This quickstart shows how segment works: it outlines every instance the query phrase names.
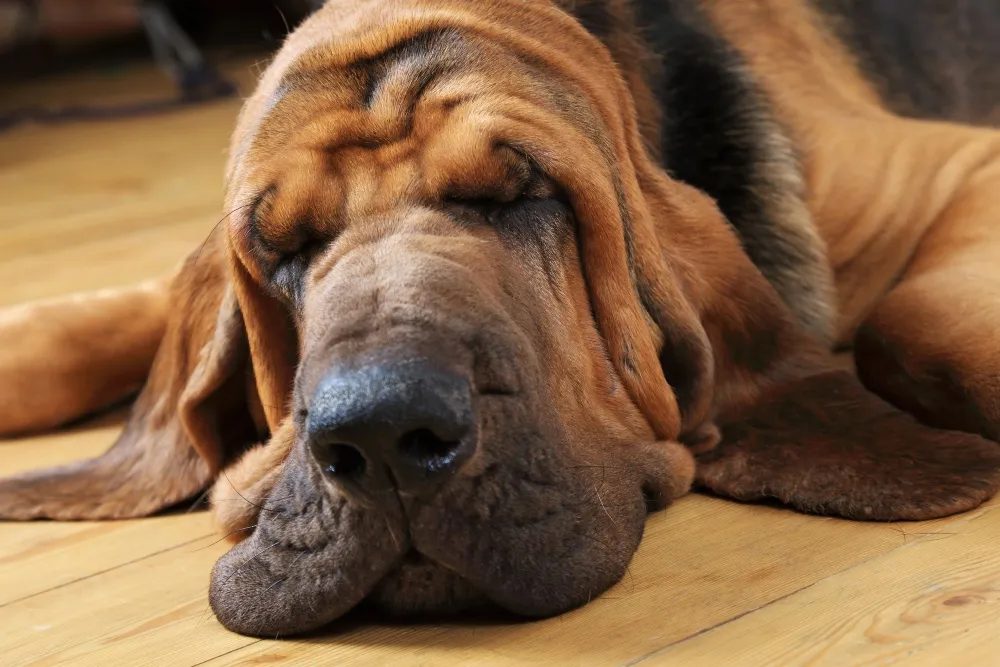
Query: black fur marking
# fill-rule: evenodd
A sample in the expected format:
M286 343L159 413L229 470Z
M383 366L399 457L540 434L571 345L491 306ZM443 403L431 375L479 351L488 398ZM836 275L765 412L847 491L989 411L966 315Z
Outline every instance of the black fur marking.
M606 41L612 32L616 22L614 17L607 5L607 0L585 0L575 4L572 10L572 14L587 31L602 41Z
M461 41L461 35L454 29L445 28L418 32L372 56L357 59L341 68L313 67L309 66L293 68L283 76L279 89L283 94L270 106L275 107L278 101L292 91L310 94L329 94L331 89L336 90L346 83L353 86L356 91L356 104L363 109L370 109L376 102L385 77L390 76L401 63L425 64L439 75L446 67L459 63L462 51L453 47ZM421 75L417 83L418 87L427 85L433 77ZM441 58L441 53L449 54L448 58Z
M364 82L361 105L365 110L370 110L374 102L380 81L379 77L375 76L373 72L369 70L363 72Z
M673 176L710 194L739 235L751 259L762 269L777 262L793 262L797 259L772 256L776 245L780 245L780 232L768 218L763 192L770 184L761 182L758 165L768 157L759 119L767 113L762 95L742 72L744 65L736 52L706 27L687 2L672 0L641 0L635 3L644 37L661 60L662 68L659 79L651 83L663 110L662 154L666 166Z
M420 32L375 56L354 61L347 68L347 73L361 82L360 107L370 109L376 101L382 81L402 62L415 60L424 63L427 68L418 75L414 100L418 100L429 84L446 69L446 64L436 55L449 50L441 42L461 39L454 30L444 29Z
M510 202L499 202L489 199L478 199L470 200L454 199L445 202L444 209L460 225L489 225L497 231L501 241L514 251L526 253L525 257L537 261L552 286L559 284L558 269L564 245L571 239L576 228L569 204L556 197L520 197Z
M265 238L261 229L262 219L266 214L265 205L276 192L278 188L277 184L272 183L255 194L252 199L247 213L246 224L243 228L245 237L250 241L249 248L255 255L267 252L275 252L274 245Z
M772 284L803 326L825 339L831 337L832 317L829 301L832 280L821 239L813 227L801 194L801 171L787 138L769 110L768 100L755 83L738 52L714 32L695 0L633 0L629 6L638 24L638 38L644 41L654 60L645 76L662 112L660 155L664 166L674 177L712 195L738 236L748 256ZM586 2L589 25L600 15ZM608 31L590 27L596 36ZM612 23L611 28L629 29Z

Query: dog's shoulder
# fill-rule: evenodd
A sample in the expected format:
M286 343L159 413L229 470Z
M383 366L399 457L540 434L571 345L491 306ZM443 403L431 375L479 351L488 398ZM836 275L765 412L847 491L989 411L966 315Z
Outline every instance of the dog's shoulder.
M803 202L803 168L811 143L827 135L825 123L831 118L890 112L905 116L994 125L1000 123L1000 7L989 3L943 3L927 0L900 3L889 0L563 0L562 4L611 51L633 91L646 144L673 176L713 196L739 237L747 253L804 325L818 333L829 333L831 275L824 245Z
M711 195L738 235L745 250L802 323L820 336L829 337L832 328L831 275L824 249L803 200L802 171L792 142L773 112L768 99L740 51L716 30L698 0L577 0L567 5L584 27L603 42L617 59L632 87L646 144L673 176ZM639 70L645 90L637 90L635 70Z

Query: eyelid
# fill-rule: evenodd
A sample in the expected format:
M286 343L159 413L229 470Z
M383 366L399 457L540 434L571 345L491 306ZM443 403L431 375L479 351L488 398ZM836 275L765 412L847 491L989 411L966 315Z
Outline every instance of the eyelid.
M308 220L303 220L295 223L279 237L264 235L259 226L255 227L253 236L256 243L260 249L279 258L298 253L305 247L318 243L325 244L328 240L325 234L318 233L314 225Z
M260 259L269 259L261 255L272 255L278 252L277 248L263 234L261 228L263 218L270 209L273 195L276 190L276 185L271 185L257 193L250 202L244 223L241 227L241 235L245 240L246 246L250 253Z
M527 170L525 177L521 179L511 188L512 194L504 192L511 183L505 183L491 191L484 188L475 189L471 188L467 191L453 187L445 191L443 199L447 202L482 205L491 204L499 206L510 204L522 199L539 199L559 196L560 190L555 182L539 168L537 164L527 156L518 152L522 157Z
M292 303L298 302L301 298L305 278L311 267L314 259L328 247L330 241L317 237L306 239L295 251L281 253L271 262L266 271L271 291L281 298Z
M273 197L277 190L277 184L271 184L256 194L251 200L247 217L247 223L252 234L259 235L259 226L264 214L270 210L273 201Z

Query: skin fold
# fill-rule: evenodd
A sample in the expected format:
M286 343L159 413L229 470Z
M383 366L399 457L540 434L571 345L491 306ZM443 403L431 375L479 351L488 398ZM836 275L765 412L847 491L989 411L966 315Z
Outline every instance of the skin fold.
M585 604L620 579L641 539L645 518L696 486L739 500L776 500L800 511L865 520L922 520L972 509L1000 486L996 388L970 361L985 359L987 309L943 351L900 325L923 298L961 288L971 301L983 296L919 251L899 282L864 291L853 287L875 258L865 249L844 260L851 223L862 237L880 220L853 211L891 211L885 226L922 249L928 229L950 238L987 208L979 175L992 175L989 150L967 156L952 129L892 117L858 80L823 99L781 91L771 55L818 25L809 21L739 39L766 3L664 3L659 19L678 31L671 61L638 29L646 10L634 3L417 0L329 2L290 34L240 113L230 148L225 205L233 214L173 277L149 287L45 305L0 320L0 340L27 326L88 341L114 329L127 340L116 349L89 350L54 336L0 359L5 384L49 383L80 400L2 409L12 430L47 427L107 403L147 377L118 443L100 458L0 480L0 519L98 519L148 515L211 488L216 522L235 544L211 572L210 601L223 626L247 635L270 636L314 631L364 603L398 616L497 607L532 618L552 615ZM908 144L927 136L964 156L932 221L891 226L902 209L850 181L833 151L802 140L825 129L847 131L838 111L853 104ZM976 419L941 420L912 366L951 354L958 383L973 390L961 405ZM832 355L832 345L859 335L859 373L876 395ZM733 159L691 156L699 136ZM882 388L867 370L894 360L889 385ZM972 258L997 235L986 232L961 248ZM692 84L715 80L717 97L701 98ZM834 68L841 61L819 50L814 67ZM926 341L925 356L887 355ZM707 106L686 120L677 109L686 101Z

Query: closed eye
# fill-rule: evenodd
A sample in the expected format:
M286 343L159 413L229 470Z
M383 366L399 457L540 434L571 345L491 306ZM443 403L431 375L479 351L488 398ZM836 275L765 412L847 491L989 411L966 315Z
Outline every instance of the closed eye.
M328 242L324 240L311 238L302 243L298 248L291 252L282 252L274 262L270 273L271 285L277 296L290 305L297 305L301 301L304 291L305 278L314 259L326 249Z
M444 202L447 207L456 208L463 212L478 214L490 220L506 206L510 205L513 201L503 201L494 197L484 196L467 196L449 195L444 198Z
M541 202L554 200L565 203L560 190L554 181L542 172L533 162L526 158L521 164L527 165L526 172L514 187L500 185L495 190L466 192L453 190L446 193L443 199L444 206L464 212L474 212L492 221L499 215L529 207Z

